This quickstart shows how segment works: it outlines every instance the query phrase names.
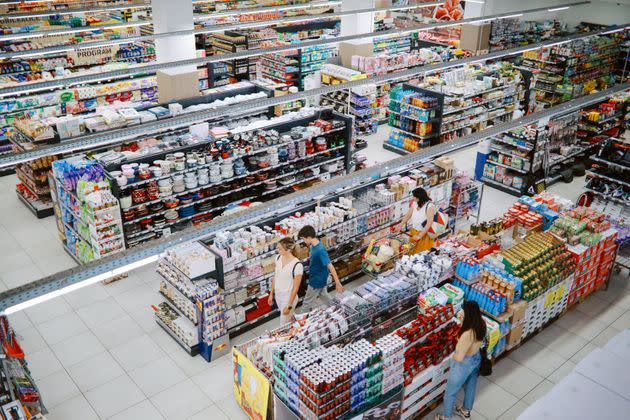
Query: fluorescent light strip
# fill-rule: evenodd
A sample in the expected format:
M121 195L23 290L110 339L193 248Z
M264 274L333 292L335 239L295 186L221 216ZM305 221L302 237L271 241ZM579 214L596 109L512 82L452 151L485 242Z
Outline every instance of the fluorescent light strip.
M12 167L16 164L28 162L45 156L89 150L104 146L121 143L125 141L165 130L170 130L213 119L223 118L236 111L228 107L214 111L208 112L202 111L176 117L165 127L163 122L118 129L67 139L62 144L45 147L30 151L0 157L0 169ZM396 72L348 83L303 91L267 100L264 106L274 106L323 94L349 89L367 84L376 83L380 84L400 80L404 80L474 63L522 54L523 51L547 48L551 46L599 35L601 31L571 35L562 41L551 41L540 43L535 47L518 47L493 53L461 59L461 60L416 67L400 72Z
M0 35L0 42L22 39L40 38L43 37L77 33L88 32L92 32L110 29L151 25L153 21L149 20L145 21L97 26L92 26L70 29L66 29L51 31L43 31L19 33L3 35ZM77 48L81 48L79 45Z
M561 7L549 8L548 11L550 12L561 11L569 9L569 7L564 6L566 7Z
M50 300L91 285L111 278L116 276L155 262L159 259L159 255L155 255L144 259L131 263L104 273L93 276L80 282L75 283L54 291L23 302L5 309L3 313L5 315L9 315Z
M284 52L307 47L335 44L342 42L360 39L369 39L408 34L467 23L473 23L522 15L526 13L537 13L547 8L536 8L522 11L518 14L508 13L485 17L468 18L455 22L446 22L427 25L421 25L411 28L389 30L375 33L353 35L309 41L298 44L254 50L249 55L242 52L172 62L147 65L128 70L121 70L101 73L103 78L116 79L130 77L141 72L154 72L170 68L193 65L199 66L205 64L259 56L266 54ZM0 98L35 89L46 90L50 89L51 81L36 81L28 83L0 88ZM73 76L57 80L68 86L92 82L92 76ZM165 34L158 34L151 37L143 37L143 39L154 38L176 35L185 35L190 33L189 30ZM586 1L571 4L587 4L590 2ZM354 13L360 13L366 10L355 10ZM131 42L131 38L124 41Z
M436 157L476 144L481 140L517 127L539 121L547 117L565 114L601 101L617 92L630 88L630 82L595 94L585 96L543 111L534 113L495 127L401 157L330 181L248 209L236 214L217 219L204 226L185 230L170 238L157 241L124 251L117 255L113 255L105 261L96 260L87 267L81 267L79 272L73 269L58 273L45 279L1 293L0 302L1 307L6 307L3 313L8 315L105 279L157 261L161 253L176 245L201 240L230 227L255 223L278 211L286 212L287 208L298 207L319 196L347 191L361 185L362 181L377 176L381 177L428 161ZM81 280L81 276L91 272L99 271L99 267L110 267L120 260L128 260L135 257L144 257L135 262L128 263L102 274L94 274ZM55 287L60 289L33 298L32 295L37 294L42 287L49 289ZM74 281L70 286L63 285Z
M248 9L229 10L206 14L197 14L193 15L194 19L203 20L229 16L257 14L275 11L302 10L324 7L334 7L342 4L342 1L331 1L329 2L300 4L279 6L259 7Z

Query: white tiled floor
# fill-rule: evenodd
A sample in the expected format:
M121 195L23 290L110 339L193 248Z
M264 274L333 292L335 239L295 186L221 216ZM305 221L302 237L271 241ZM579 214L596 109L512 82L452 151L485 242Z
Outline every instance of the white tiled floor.
M150 306L160 301L157 288L158 277L152 266L130 273L129 278L107 285L97 284L10 316L11 322L18 334L52 420L133 419L244 419L245 415L232 397L232 371L228 356L209 365L200 357L191 358L155 324ZM572 370L578 360L594 348L602 346L621 329L630 327L630 287L626 272L613 280L609 291L598 292L547 330L532 339L496 365L494 376L480 379L473 419L513 419ZM0 178L0 234L4 240L0 242L0 288L13 287L74 265L73 260L65 254L57 238L53 219L38 220L15 198L13 178ZM486 187L482 211L484 219L490 219L504 212L515 198ZM380 148L386 129L368 139L369 146L365 153L371 162L397 156ZM577 179L571 184L558 184L550 189L574 200L580 192L584 180ZM454 154L457 166L472 171L476 150L467 149ZM237 344L250 339L267 327L274 327L278 320L274 320L232 341Z

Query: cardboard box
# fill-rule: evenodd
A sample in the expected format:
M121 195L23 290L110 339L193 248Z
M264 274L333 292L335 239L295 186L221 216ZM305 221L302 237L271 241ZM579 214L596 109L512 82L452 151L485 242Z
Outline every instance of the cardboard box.
M348 68L352 68L352 56L357 55L365 57L369 57L374 56L374 42L370 39L369 41L363 40L356 40L344 42L339 43L339 57L341 66Z
M178 73L163 71L156 72L158 88L160 93L160 103L166 103L193 97L200 95L199 86L199 77L196 69L195 71Z
M476 51L489 49L489 42L491 30L491 24L487 23L481 24L476 23L472 24L464 24L461 26L460 45L460 49Z
M515 303L514 303L509 306L509 311L511 311L513 315L512 316L512 325L516 325L521 323L525 318L528 306L527 301L521 300Z

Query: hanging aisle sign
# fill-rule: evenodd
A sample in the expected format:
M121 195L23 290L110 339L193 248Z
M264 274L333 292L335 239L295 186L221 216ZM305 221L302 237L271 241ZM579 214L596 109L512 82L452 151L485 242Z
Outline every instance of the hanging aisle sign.
M88 65L98 63L106 63L115 59L119 49L119 45L108 45L106 46L82 49L68 52L68 57L72 59L75 66L80 65Z

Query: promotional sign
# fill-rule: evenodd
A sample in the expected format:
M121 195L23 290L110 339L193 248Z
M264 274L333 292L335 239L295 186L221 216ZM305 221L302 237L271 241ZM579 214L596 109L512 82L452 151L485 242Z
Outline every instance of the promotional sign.
M233 359L234 391L234 395L237 402L251 419L256 420L261 420L266 419L270 392L270 385L267 379L241 352L234 348L232 351Z
M75 66L82 65L88 65L96 63L105 63L116 59L116 55L119 49L119 45L110 45L91 48L86 48L68 52L68 57L72 59Z
M388 398L378 405L366 411L360 415L353 417L352 420L397 420L401 419L402 413L402 404L404 396L404 388L401 387L400 391Z

